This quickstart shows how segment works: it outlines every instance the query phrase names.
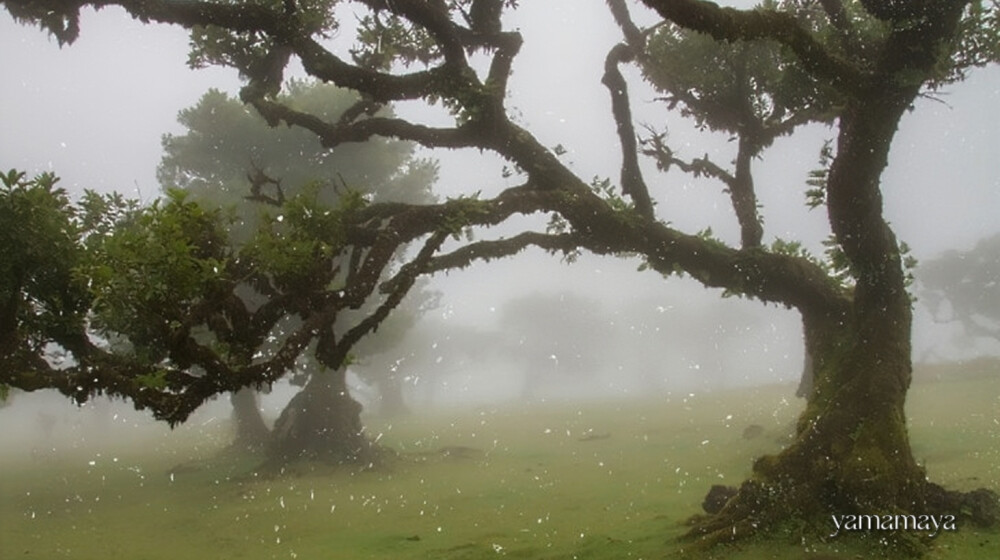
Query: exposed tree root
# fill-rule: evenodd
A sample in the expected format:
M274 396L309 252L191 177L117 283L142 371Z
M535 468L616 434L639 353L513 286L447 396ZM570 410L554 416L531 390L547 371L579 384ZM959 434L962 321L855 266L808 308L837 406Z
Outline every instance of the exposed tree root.
M828 543L838 539L858 539L869 542L874 555L895 557L919 557L925 553L941 529L932 531L912 530L838 531L832 515L922 516L933 515L939 520L953 515L955 526L970 523L983 528L1000 526L1000 499L994 491L983 489L967 492L949 491L934 483L925 482L919 486L920 491L909 499L909 507L887 504L873 510L838 509L828 499L843 496L838 492L823 491L830 482L813 482L791 486L763 482L756 478L744 482L733 497L716 514L695 516L689 520L690 529L681 539L691 543L690 554L701 554L718 545L746 540L753 537L788 538L796 542L815 542Z

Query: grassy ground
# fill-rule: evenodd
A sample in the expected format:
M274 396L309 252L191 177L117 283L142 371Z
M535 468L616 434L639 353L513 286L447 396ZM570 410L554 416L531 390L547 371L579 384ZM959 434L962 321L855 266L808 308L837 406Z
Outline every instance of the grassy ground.
M423 559L537 558L546 559L662 558L674 556L683 546L674 539L684 531L683 520L698 511L705 492L711 484L736 484L747 475L753 456L778 451L799 408L788 387L768 387L711 395L674 395L652 401L489 409L394 422L369 421L371 435L401 454L392 466L363 472L312 465L268 479L254 474L252 458L219 454L225 434L221 427L188 428L126 447L92 445L20 459L12 453L0 459L0 558L251 559ZM910 402L914 448L932 478L953 488L1000 487L1000 378L997 374L954 378L930 374L914 388ZM851 558L868 556L843 540L814 545L797 542L759 542L719 551L718 558ZM936 537L932 560L1000 557L1000 533L960 526L958 531ZM747 441L741 434L751 423L764 427L763 435Z

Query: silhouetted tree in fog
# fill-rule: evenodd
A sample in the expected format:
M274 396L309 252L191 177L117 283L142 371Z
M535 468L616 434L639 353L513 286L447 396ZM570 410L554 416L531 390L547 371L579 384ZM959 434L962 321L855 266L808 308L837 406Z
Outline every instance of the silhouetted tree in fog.
M1000 233L981 240L969 251L950 251L921 263L918 270L920 301L929 308L936 320L944 322L958 322L962 327L967 341L974 342L977 337L1000 341Z
M201 204L234 214L228 235L238 245L250 241L262 224L279 216L285 199L314 191L318 203L335 206L340 196L350 189L378 201L427 203L435 201L429 189L437 174L434 162L413 158L413 144L388 140L357 144L343 150L325 151L314 135L300 128L272 129L258 114L222 92L210 90L195 105L180 112L179 121L185 132L163 136L164 155L157 173L163 189L182 188ZM313 375L342 378L347 370L328 371L313 360L288 377L298 386L310 389L300 397L294 397L280 417L270 445L284 455L295 456L305 453L322 454L323 446L332 445L324 435L342 432L335 424L342 420L338 407L358 408L349 402L350 395L338 396L323 379L312 380ZM358 102L356 93L328 85L292 79L277 99L327 119L337 117ZM266 442L268 434L254 394L245 389L232 395L237 445L256 447ZM398 339L405 325L412 325L420 311L419 306L405 306L395 312L378 334L365 342L367 352L374 353ZM400 392L399 383L390 371L367 369L375 385L390 398ZM240 297L261 306L269 297L245 287ZM353 419L350 426L360 426L360 420ZM416 289L409 299L421 297ZM287 422L305 424L287 427ZM384 108L377 114L390 115Z

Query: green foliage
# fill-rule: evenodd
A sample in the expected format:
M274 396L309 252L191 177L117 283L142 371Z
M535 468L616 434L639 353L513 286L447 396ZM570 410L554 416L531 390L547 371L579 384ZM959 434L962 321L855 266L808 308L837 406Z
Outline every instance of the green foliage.
M393 14L387 16L378 12L362 16L358 21L357 39L351 53L354 62L360 66L385 71L397 63L407 67L417 62L425 67L441 58L440 50L424 28L417 26Z
M850 262L835 236L831 235L822 242L824 249L824 259L820 261L797 243L789 244L797 249L797 254L821 266L838 285L845 288L852 288L855 284L855 279L853 275ZM905 242L901 242L899 251L905 276L905 286L911 286L914 280L913 271L917 264L917 260L910 254L910 248Z
M73 271L84 259L80 242L82 231L78 210L70 202L65 191L56 186L58 180L52 173L43 173L29 180L23 172L11 170L0 176L0 303L0 342L14 341L35 355L42 353L47 343L55 337L63 337L79 328L84 320L89 303L86 285L77 278Z
M283 290L300 289L313 283L317 277L328 277L333 267L331 262L344 248L347 242L347 226L352 215L367 205L365 197L356 191L349 191L342 195L336 206L329 206L319 201L317 183L285 202L277 216L267 216L249 243L241 250L240 257L254 270L269 277L274 284Z
M777 125L787 118L828 122L834 117L842 101L831 87L811 77L793 55L776 43L764 41L744 42L720 42L708 35L684 30L674 25L666 25L658 28L649 38L646 56L641 60L643 74L654 87L667 94L668 107L680 109L682 115L693 119L699 127L715 131L736 133L762 127ZM812 12L819 7L804 6L801 2L764 2L764 7L794 12L803 21L823 18ZM756 139L766 145L774 138L762 137Z
M1000 62L1000 3L995 0L975 0L967 4L965 13L960 23L956 39L940 55L935 75L928 85L928 89L935 91L948 85L962 81L967 78L969 70Z
M345 143L332 150L324 148L312 133L297 127L272 127L239 100L212 89L193 106L180 112L179 120L185 132L163 137L164 155L157 173L163 188L182 187L201 203L234 215L228 234L241 270L253 271L240 279L253 289L237 288L241 298L262 304L278 293L295 293L302 297L343 287L344 277L337 272L345 270L346 228L357 212L372 202L430 203L436 199L430 191L439 171L435 161L415 158L413 144L378 137L361 143ZM291 79L274 101L333 123L360 100L356 93L314 81ZM382 38L382 49L396 49L392 54L402 56L403 48L389 43L406 40L399 35L399 20L386 20L382 14L377 25L375 15L366 16L372 42ZM382 326L375 341L364 343L363 352L377 352L381 344L393 344L395 329ZM416 308L395 311L386 322L407 324L411 318L397 316L403 313L418 313ZM298 366L305 372L318 371L316 364L305 359ZM392 109L387 107L374 112L374 117L393 117ZM249 178L262 180L257 192L252 192ZM377 50L355 53L360 57L375 57ZM461 220L461 229L468 226L468 219Z
M251 194L247 175L260 170L279 183L284 195L292 197L308 184L320 182L319 201L333 206L342 189L358 190L379 201L426 202L433 200L429 187L437 177L437 165L432 161L413 158L413 146L407 143L382 139L342 145L333 150L325 150L312 133L297 127L271 127L259 116L237 99L217 90L209 90L196 105L181 111L177 119L186 131L182 134L165 135L162 141L164 152L158 171L158 178L163 188L179 188L190 191L195 199L214 206L234 209L245 227L236 232L236 239L246 238L246 232L254 229L261 212L267 209L246 203L245 197ZM328 121L336 121L358 98L355 93L332 86L304 80L291 80L276 101ZM392 112L384 108L378 115L391 116ZM263 188L277 190L277 185L268 185Z
M609 178L601 178L595 175L589 184L592 192L602 198L608 205L613 210L617 212L628 212L630 213L634 211L634 204L631 199L627 200L619 194L619 189L612 184Z
M806 203L810 210L825 205L826 201L827 185L830 168L834 157L832 144L832 140L826 140L823 145L820 151L819 162L819 167L810 171L806 183L809 187L806 191Z
M711 246L718 248L725 248L727 247L724 242L714 235L713 229L711 227L707 227L696 233L696 237L704 241Z
M143 386L155 390L162 390L167 387L166 374L166 370L156 370L155 372L143 375L137 377L137 381Z
M235 32L214 26L197 26L191 29L190 39L191 49L187 63L193 68L201 68L209 66L227 66L237 69L245 77L259 66L265 58L277 45L274 40L262 32L252 31ZM294 3L297 20L303 24L305 32L309 35L329 36L337 30L338 24L334 16L334 8L341 0L298 0ZM287 4L281 0L224 0L236 4L249 4L269 8L278 14L285 13Z
M163 358L170 347L174 336L191 326L192 318L198 317L200 308L211 305L231 288L226 271L232 256L226 229L226 224L218 210L206 209L190 199L184 191L170 190L165 198L132 215L129 220L119 222L111 233L90 241L91 257L83 275L90 280L93 295L93 324L105 335L117 333L126 335L143 357L154 360Z
M472 224L477 223L478 216L485 215L488 207L479 199L480 193L476 192L471 195L462 195L448 200L449 210L446 215L442 230L452 236L456 240L460 240L463 236L468 242L473 240Z
M827 239L823 241L825 260L822 264L830 276L841 286L854 286L854 278L852 275L850 262L839 243L832 234Z

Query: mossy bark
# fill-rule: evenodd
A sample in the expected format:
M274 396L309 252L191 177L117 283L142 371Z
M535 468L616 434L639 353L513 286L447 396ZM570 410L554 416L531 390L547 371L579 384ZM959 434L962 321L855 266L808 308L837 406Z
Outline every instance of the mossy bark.
M283 462L299 459L314 459L339 463L367 463L373 461L376 455L376 448L364 434L360 414L363 406L352 398L346 385L346 370L342 368L338 370L324 370L313 374L303 389L293 397L276 421L268 450L272 461Z
M946 490L927 480L925 471L912 456L904 407L911 376L908 307L897 309L894 315L888 308L877 321L870 316L860 325L853 311L805 317L805 334L815 376L805 409L798 420L794 442L780 453L759 458L754 464L752 476L742 484L734 497L715 515L695 519L687 537L702 548L723 541L734 541L761 532L773 532L792 527L803 537L826 541L835 531L832 516L855 515L953 515L983 525L996 522L996 495L984 490L965 494ZM895 551L918 555L923 552L922 533L901 531L894 533L878 532L857 537L870 538Z

